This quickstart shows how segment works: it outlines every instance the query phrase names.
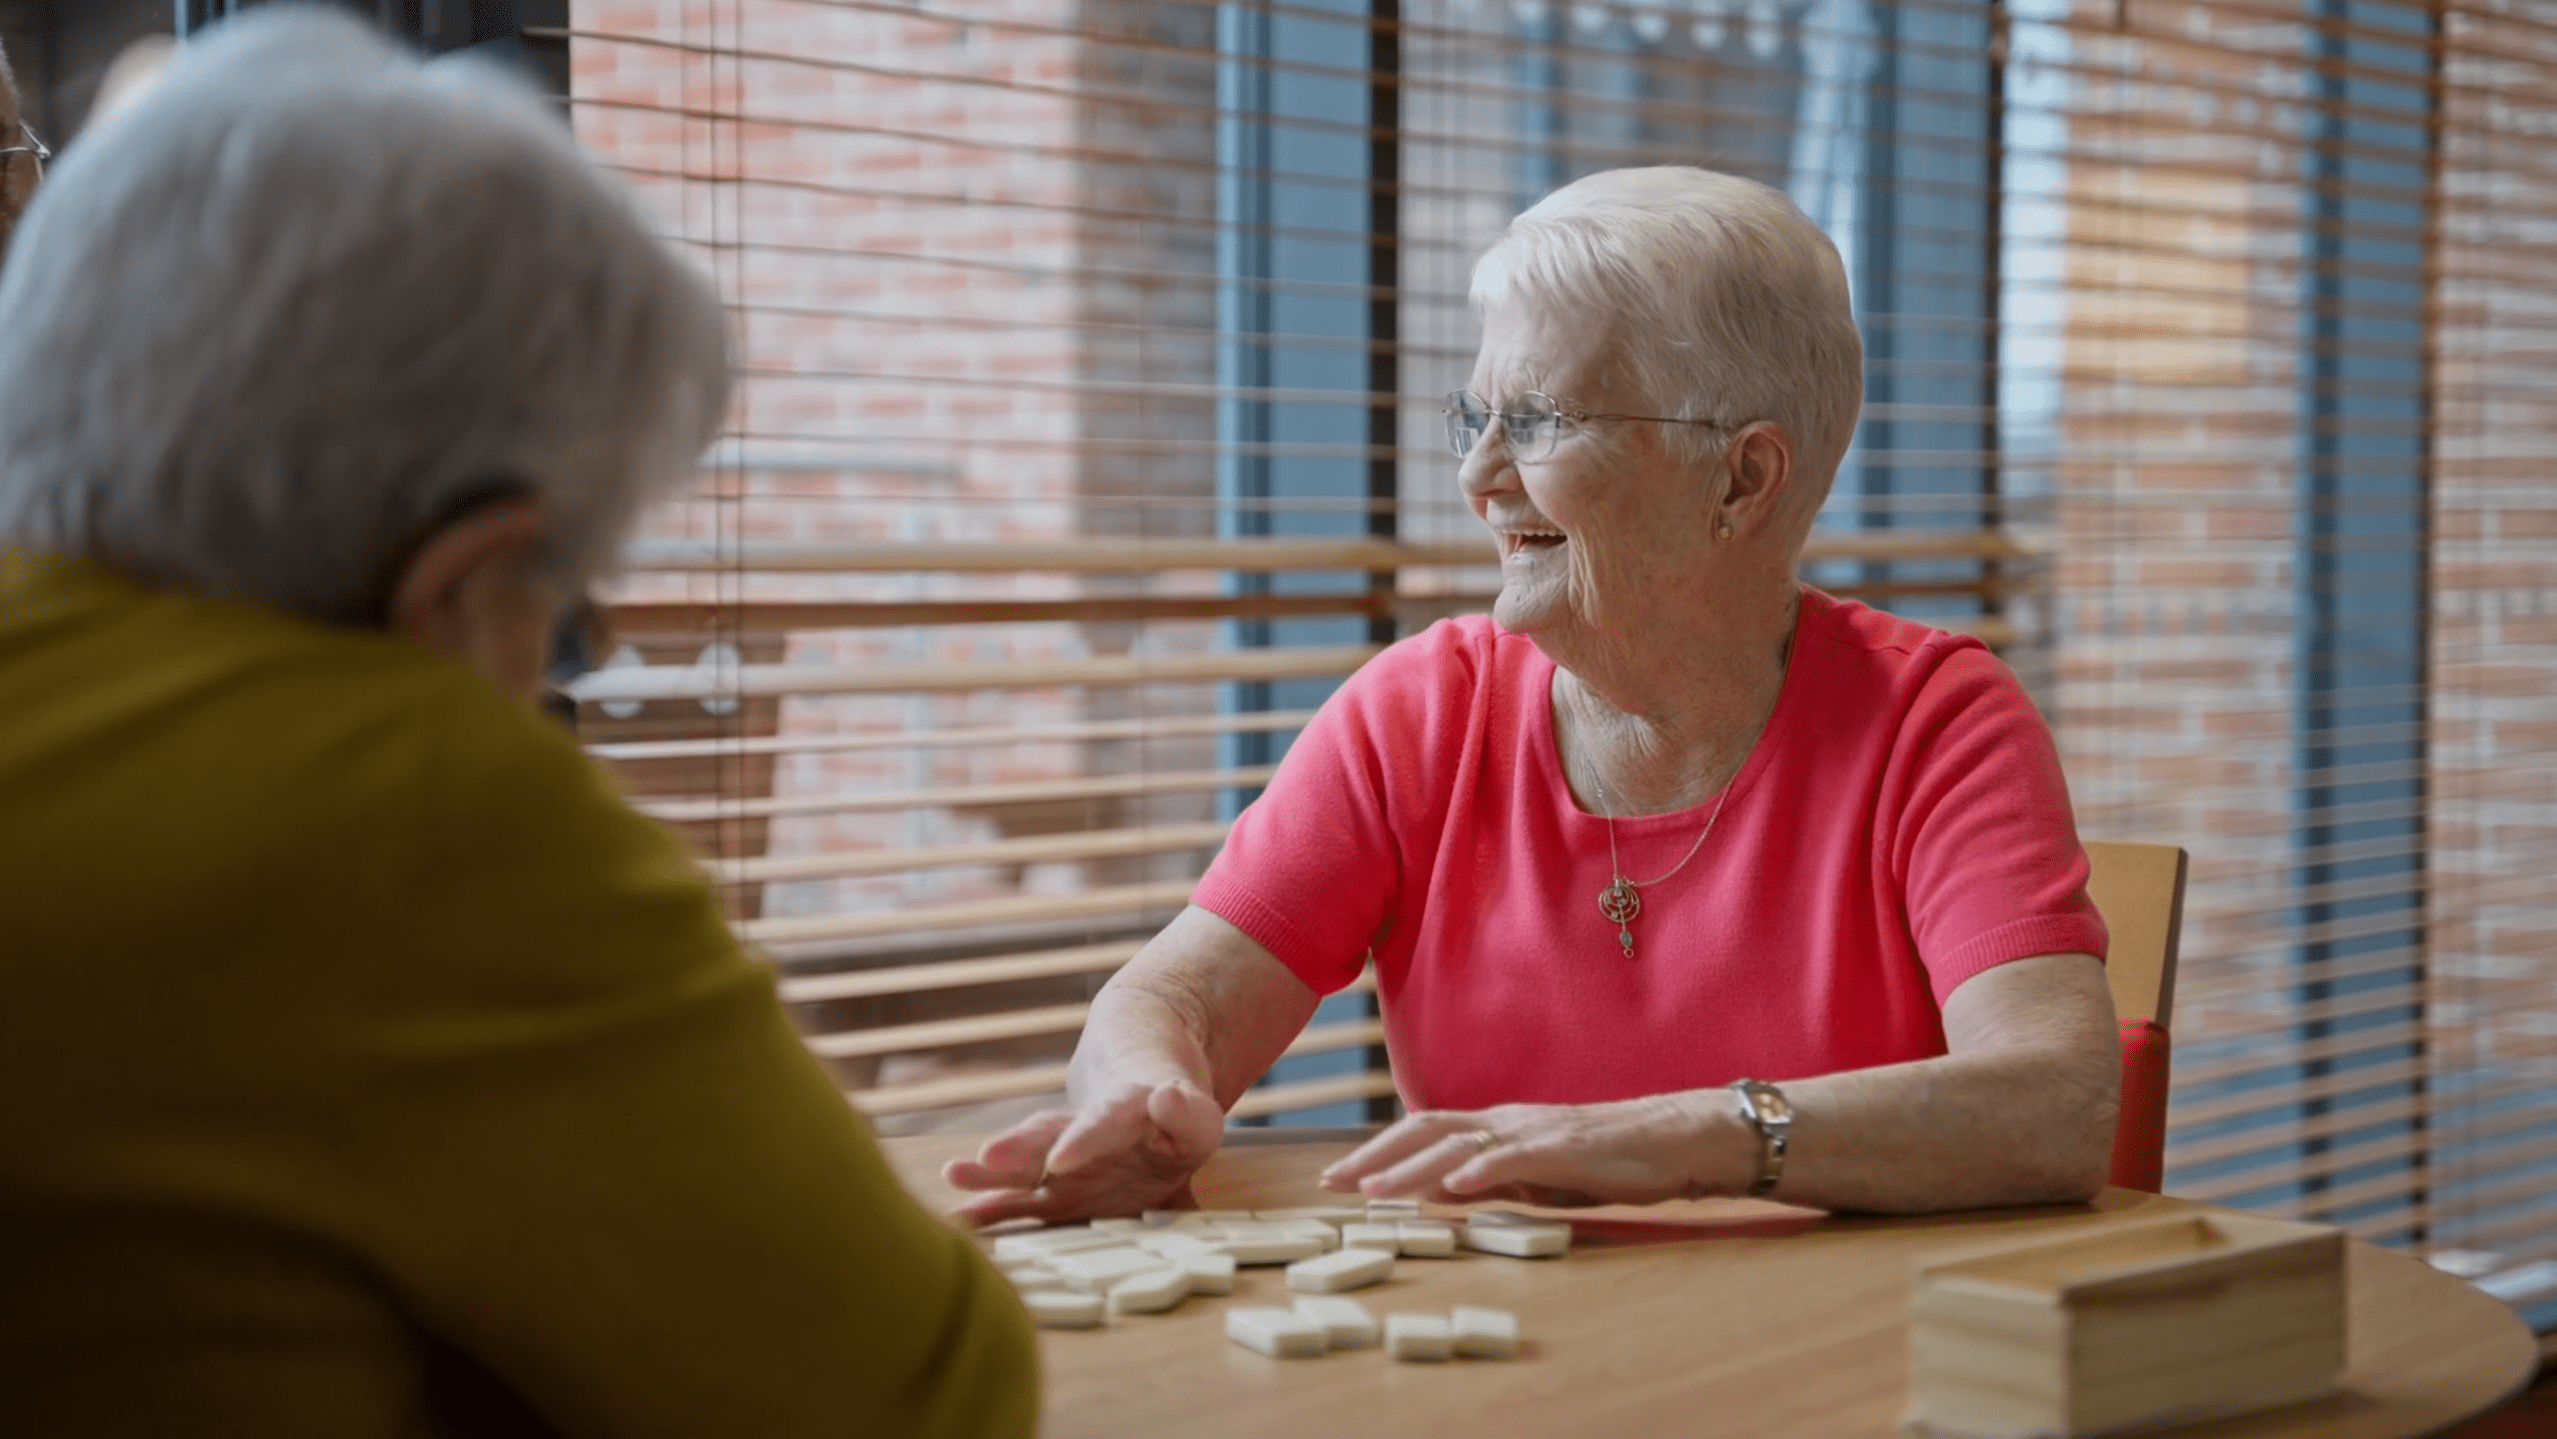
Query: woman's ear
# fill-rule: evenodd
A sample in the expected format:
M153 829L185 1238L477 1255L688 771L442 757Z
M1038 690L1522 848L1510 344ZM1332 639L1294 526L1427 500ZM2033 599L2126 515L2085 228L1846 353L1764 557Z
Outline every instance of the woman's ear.
M539 558L546 524L540 507L530 499L508 498L477 505L427 538L409 562L392 591L387 617L389 628L470 662L506 691L529 699L538 695L558 605L541 577Z
M1726 448L1726 481L1714 520L1719 533L1744 532L1763 525L1783 509L1792 477L1794 456L1790 439L1778 425L1763 420L1743 427Z
M451 648L468 622L473 593L503 570L518 570L529 564L544 535L542 510L529 499L505 499L480 505L431 534L416 551L393 588L388 614L390 627L440 647Z

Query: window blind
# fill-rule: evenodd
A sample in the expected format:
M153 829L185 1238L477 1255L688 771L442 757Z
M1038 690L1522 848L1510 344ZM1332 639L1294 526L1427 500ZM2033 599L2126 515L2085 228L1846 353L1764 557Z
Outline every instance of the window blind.
M2550 491L2537 466L2548 269L2536 217L2550 198L2531 136L2549 123L2548 10L2321 2L2298 7L2129 3L2017 22L2008 253L2044 299L2030 318L2010 310L2006 424L2049 501L2048 545L2058 558L2051 698L2085 830L2192 847L2167 1183L2181 1194L2341 1223L2362 1237L2418 1248L2524 1304L2547 1327L2557 1124L2546 1065L2556 998L2547 932L2550 748L2529 717L2552 672L2527 618L2546 612L2550 570L2527 536Z
M2557 793L2547 700L2557 675L2540 360L2550 352L2549 7L1936 0L1393 0L1041 6L1010 0L576 0L568 22L573 123L719 281L741 340L746 384L699 493L655 515L611 597L612 663L577 684L582 730L644 805L693 834L852 1099L887 1128L988 1127L1054 1098L1090 992L1169 915L1329 689L1381 644L1487 602L1497 579L1440 443L1439 401L1471 368L1466 268L1509 216L1560 182L1619 164L1706 163L1783 187L1840 245L1868 341L1868 411L1804 565L1824 588L1983 637L2017 668L2055 723L2087 836L2168 841L2192 849L2169 1181L2178 1192L2337 1221L2514 1286L2557 1247L2549 818ZM1392 1093L1371 993L1340 995L1240 1108L1242 1120L1382 1116Z

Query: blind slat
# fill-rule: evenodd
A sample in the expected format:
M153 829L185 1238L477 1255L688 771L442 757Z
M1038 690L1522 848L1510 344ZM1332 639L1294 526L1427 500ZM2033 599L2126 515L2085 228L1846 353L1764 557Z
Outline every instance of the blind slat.
M634 667L593 671L566 688L579 703L603 703L820 695L904 694L959 690L1158 685L1212 681L1262 681L1345 675L1378 652L1369 646L1219 651L1203 655L1134 656L986 664L909 665L746 664L738 666Z
M713 874L726 883L751 883L877 875L944 867L1026 864L1093 859L1212 847L1220 843L1231 826L1221 822L1118 830L1082 831L1069 834L967 844L852 851L828 851L814 854L713 862Z
M784 947L786 992L886 1081L857 1100L891 1126L998 1117L1057 1091L1073 1005L1193 883L1217 836L1338 681L1381 644L1490 601L1497 569L1438 438L1438 396L1468 382L1477 338L1466 267L1524 198L1597 168L1708 157L1780 187L1841 242L1867 338L1866 412L1804 566L1813 583L1990 642L2052 720L2082 833L2190 849L2169 1179L2338 1217L2389 1242L2557 1251L2557 1221L2511 1201L2557 1090L2557 822L2557 703L2556 393L2557 278L2557 13L2378 1L2313 13L2263 0L2131 0L2105 11L1993 11L1971 0L1893 0L1849 34L1820 10L1479 7L1411 0L1384 16L1279 0L1120 24L1096 14L795 0L688 28L630 0L579 0L577 126L722 284L740 340L744 393L699 500L654 519L611 598L633 657L576 689L597 750L643 804L705 845L741 931ZM1385 1112L1391 1076L1282 1067L1237 1113ZM1382 1040L1372 1008L1325 1029L1351 1050ZM1021 1074L931 1071L984 1063L1017 1047ZM944 1059L924 1040L1008 1033Z
M638 807L665 822L705 822L729 819L940 808L960 809L1083 802L1134 796L1231 789L1262 785L1275 775L1275 765L1248 768L1111 775L1074 779L916 790L856 791L793 796L777 799L736 799L645 801Z

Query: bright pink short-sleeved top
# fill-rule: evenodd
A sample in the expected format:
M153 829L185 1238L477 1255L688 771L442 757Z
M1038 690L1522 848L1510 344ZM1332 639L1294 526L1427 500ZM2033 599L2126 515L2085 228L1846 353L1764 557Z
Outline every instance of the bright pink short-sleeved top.
M2107 949L2050 731L2011 672L1980 644L1805 588L1784 690L1702 850L1675 876L1645 888L1630 962L1596 900L1612 878L1606 820L1578 808L1562 777L1548 699L1555 666L1529 641L1480 616L1443 622L1388 649L1350 679L1300 735L1263 796L1243 813L1194 901L1244 930L1322 993L1350 984L1372 949L1398 1087L1412 1108L1476 1108L1504 1102L1584 1103L1724 1084L1741 1076L1781 1080L1944 1054L1940 1004L1973 974L2028 956ZM1616 821L1626 873L1649 881L1687 853L1712 809Z

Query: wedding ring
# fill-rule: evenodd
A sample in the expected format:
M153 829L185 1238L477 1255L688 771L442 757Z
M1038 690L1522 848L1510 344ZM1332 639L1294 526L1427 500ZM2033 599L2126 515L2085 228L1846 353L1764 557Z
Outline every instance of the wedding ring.
M1500 1137L1490 1131L1478 1129L1467 1133L1465 1138L1475 1146L1479 1152L1487 1153L1502 1143Z

